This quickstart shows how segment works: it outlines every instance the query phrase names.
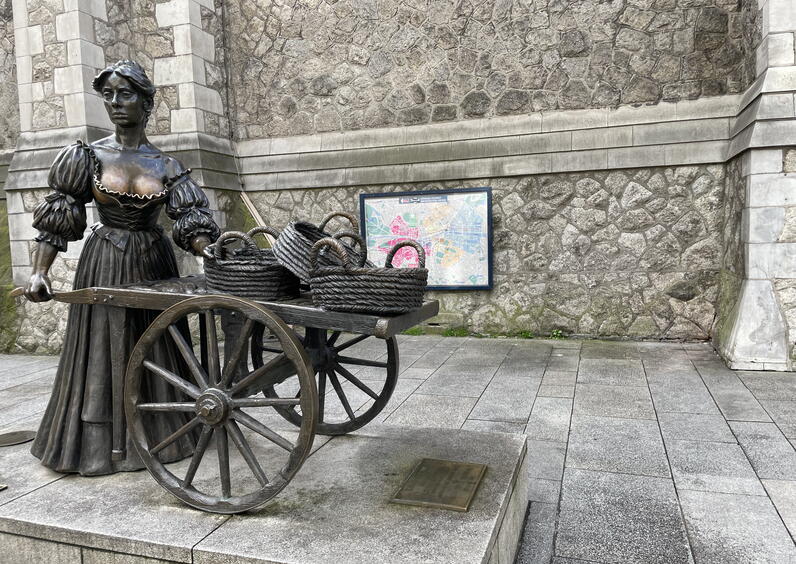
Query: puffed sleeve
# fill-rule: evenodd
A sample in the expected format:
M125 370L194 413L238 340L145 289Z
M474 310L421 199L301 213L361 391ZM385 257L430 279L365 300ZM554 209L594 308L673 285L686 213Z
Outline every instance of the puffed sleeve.
M50 243L60 251L65 251L68 242L81 239L86 228L86 219L85 204L92 200L92 161L86 145L79 141L77 143L67 146L60 151L49 171L48 184L53 191L34 210L33 228L40 230L35 240Z
M179 174L169 182L170 194L166 210L168 216L175 221L172 232L173 239L179 247L189 252L194 252L191 243L198 236L205 235L213 242L220 236L220 230L210 213L208 199L201 189L189 176L190 168Z

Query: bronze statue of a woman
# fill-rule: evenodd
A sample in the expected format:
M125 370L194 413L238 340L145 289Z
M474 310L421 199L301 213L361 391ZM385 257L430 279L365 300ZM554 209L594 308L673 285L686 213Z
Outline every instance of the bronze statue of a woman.
M110 286L179 276L172 246L157 223L162 206L174 221L172 236L178 247L201 256L220 233L208 209L208 199L189 175L190 170L149 143L144 129L153 106L154 87L139 64L122 60L98 73L92 85L101 96L116 133L89 145L79 141L61 150L50 169L48 183L54 191L34 210L34 227L39 230L37 255L25 295L31 301L46 301L53 297L47 273L58 252L66 250L68 242L82 238L86 225L85 205L94 200L100 218L86 240L75 275L74 289L96 286ZM115 323L107 305L72 305L53 391L31 451L43 464L59 472L75 472L89 476L143 468L134 448L126 448L124 460L112 458L112 403L111 374L114 355L126 354L157 313L145 310L127 310L123 324ZM165 438L187 421L178 414L164 414L152 423L154 436ZM162 451L163 461L176 460L189 455L193 449L193 437L189 434ZM147 394L152 402L176 401L175 390L164 383L153 382ZM179 367L178 353L165 341L154 353L159 364Z

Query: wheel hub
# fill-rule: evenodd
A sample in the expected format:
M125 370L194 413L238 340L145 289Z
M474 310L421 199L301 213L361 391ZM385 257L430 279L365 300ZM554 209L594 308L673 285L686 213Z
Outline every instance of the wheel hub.
M230 410L229 405L229 399L225 393L217 389L208 389L197 399L194 410L196 414L205 424L212 425L217 425L224 422L227 418Z

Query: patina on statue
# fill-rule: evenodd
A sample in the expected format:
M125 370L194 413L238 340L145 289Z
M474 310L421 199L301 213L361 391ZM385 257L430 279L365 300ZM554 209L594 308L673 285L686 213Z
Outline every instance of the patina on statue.
M100 93L116 132L90 145L79 141L61 150L50 170L48 184L54 190L34 211L34 226L39 232L33 272L24 294L30 301L40 302L53 298L48 272L58 252L66 250L68 242L81 239L86 228L86 204L94 200L101 221L93 226L81 253L73 289L167 279L178 276L175 254L157 221L162 207L175 222L171 235L178 246L197 255L203 255L220 233L208 209L208 199L190 176L190 170L149 143L144 129L152 109L155 89L141 66L132 61L121 61L99 72L92 85ZM124 436L114 426L121 403L120 381L128 353L157 312L78 304L71 305L63 349L51 397L31 452L56 471L96 475L143 468L135 451ZM152 419L152 436L165 438L186 422L186 414L165 413ZM178 460L192 453L195 439L190 433L160 452L162 461ZM183 367L171 343L164 341L152 352L159 364L181 371ZM152 381L145 393L150 401L176 401L178 392L163 382Z

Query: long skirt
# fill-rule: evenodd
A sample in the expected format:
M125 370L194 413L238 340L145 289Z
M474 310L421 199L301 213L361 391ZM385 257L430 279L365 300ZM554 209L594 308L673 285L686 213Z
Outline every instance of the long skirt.
M120 310L109 306L74 304L70 306L66 332L53 390L31 451L45 465L59 472L98 475L140 469L144 465L127 436L124 460L112 460L113 413L112 368L115 353L123 355L124 367L134 344L159 312L137 309ZM88 237L81 255L74 281L74 289L96 286L108 286L171 278L178 275L176 260L170 243L159 227L149 231L130 231L98 225ZM154 413L144 421L151 444L156 444L187 422L187 413ZM163 380L153 376L142 379L142 402L186 401L181 394ZM186 369L170 339L160 339L150 354L152 361L177 373L185 373ZM189 433L159 453L161 461L168 462L184 458L193 452L196 437Z

